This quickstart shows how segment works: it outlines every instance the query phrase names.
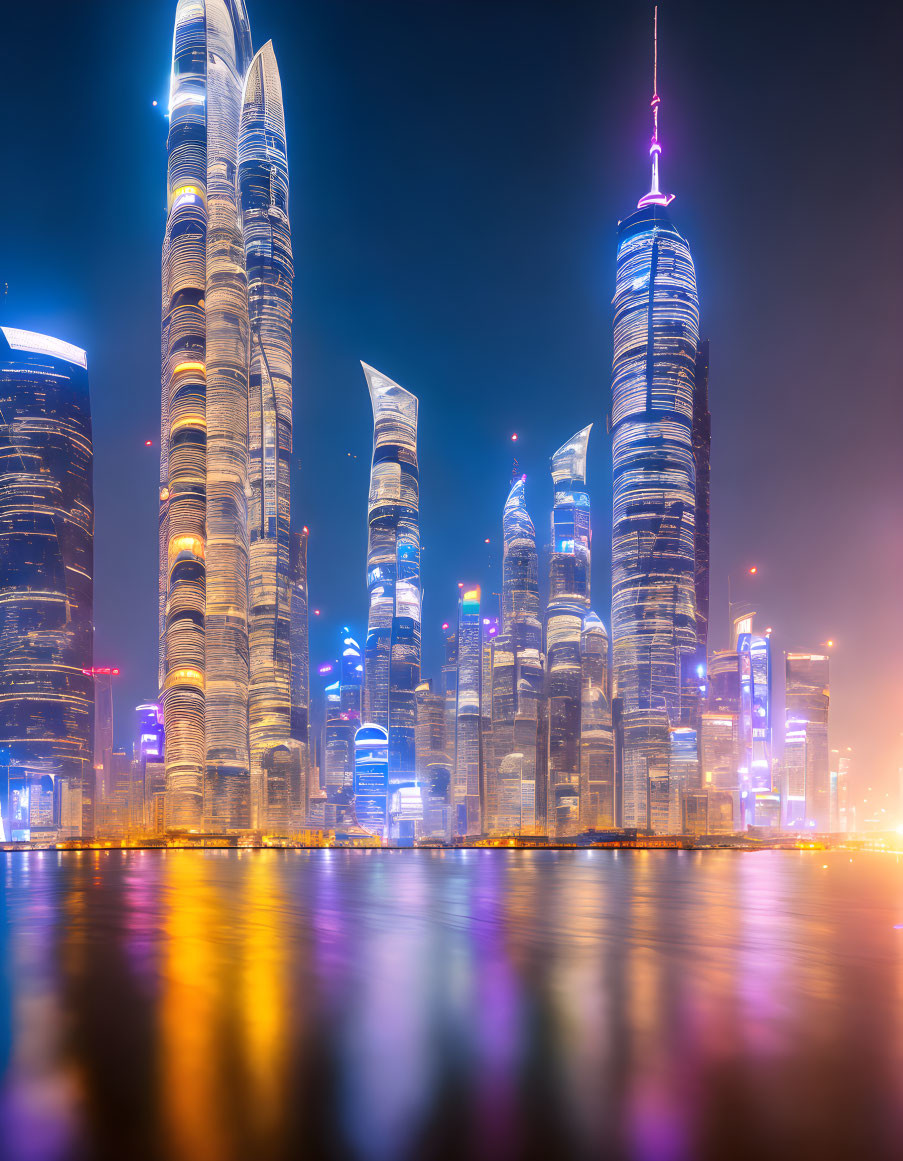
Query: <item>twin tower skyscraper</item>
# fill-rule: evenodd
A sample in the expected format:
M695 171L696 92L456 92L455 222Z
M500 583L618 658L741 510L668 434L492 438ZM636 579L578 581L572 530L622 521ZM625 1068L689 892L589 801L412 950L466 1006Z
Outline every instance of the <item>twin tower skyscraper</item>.
M292 255L285 128L280 77L271 43L254 53L244 0L178 0L174 34L168 135L167 222L163 247L159 633L169 826L231 831L303 820L308 746L306 532L292 531L290 487L292 444ZM657 68L653 95L652 184L635 213L620 224L614 311L614 356L610 418L613 478L612 683L595 698L614 708L617 767L609 815L626 826L647 826L657 797L677 804L682 780L699 780L699 764L685 760L695 729L705 665L708 598L708 465L707 350L700 340L695 272L688 245L671 222L659 181ZM503 717L508 729L490 814L532 816L520 791L538 775L532 761L516 762L539 713L529 700L547 699L548 815L585 814L567 788L585 786L580 754L582 732L605 724L577 721L581 632L602 630L589 613L589 510L583 482L588 427L558 454L550 577L552 589L542 650L533 557L518 573L518 546L527 525L522 490L513 489L504 520L513 553L498 657L508 649L517 697ZM415 734L421 646L421 607L417 399L379 372L364 366L374 411L367 568L369 607L362 714L389 734L389 793L416 781ZM529 669L545 653L546 679ZM521 790L503 780L520 767ZM511 682L503 665L500 696Z
M306 744L292 710L292 571L303 567L303 544L294 544L290 524L290 468L292 445L292 252L288 206L289 184L281 84L271 43L254 53L244 0L179 0L175 20L169 111L167 217L162 264L162 374L160 516L160 681L166 732L166 768L170 826L222 830L246 829L262 821L266 770L280 753L296 798Z

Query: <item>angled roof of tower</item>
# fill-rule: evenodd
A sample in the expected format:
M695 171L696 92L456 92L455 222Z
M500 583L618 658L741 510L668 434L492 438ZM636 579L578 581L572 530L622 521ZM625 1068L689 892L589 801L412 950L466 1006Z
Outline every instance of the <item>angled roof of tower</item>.
M573 480L585 484L588 440L593 424L591 423L571 437L568 441L557 450L551 458L551 472L554 483L561 483L568 480Z
M280 75L272 41L267 41L253 57L245 78L242 97L243 108L252 106L258 108L264 115L267 128L284 140L285 132L283 99Z
M375 420L379 419L393 413L412 426L416 426L418 413L418 401L417 397L365 362L361 361L370 394Z

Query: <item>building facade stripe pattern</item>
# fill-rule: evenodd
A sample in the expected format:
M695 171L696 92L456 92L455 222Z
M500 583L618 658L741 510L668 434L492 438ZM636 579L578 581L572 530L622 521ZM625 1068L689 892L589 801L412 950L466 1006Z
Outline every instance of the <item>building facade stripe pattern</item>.
M0 840L92 836L94 820L93 722L94 716L93 640L93 446L86 353L70 343L16 328L0 327Z
M548 710L548 826L551 834L559 836L576 834L580 824L581 640L585 615L589 612L591 573L590 506L586 483L586 465L591 424L574 435L552 455L551 468L554 497L546 631Z
M483 658L481 604L481 590L479 586L463 588L458 600L456 654L457 664L455 726L455 765L452 790L454 811L454 833L459 836L476 836L482 834L484 827L484 768L482 707L483 703Z
M697 636L695 523L697 499L693 430L699 348L699 310L695 271L688 243L673 225L667 207L673 198L659 189L658 93L653 92L652 187L633 214L620 223L614 301L614 349L610 422L613 465L612 588L613 687L622 709L621 789L623 826L650 826L654 794L668 796L672 729L689 724L685 699L688 671L696 662Z
M367 556L368 626L364 654L364 690L362 714L364 722L379 725L388 731L389 811L399 790L416 782L415 754L416 690L420 681L422 596L420 568L419 477L417 450L418 398L366 363L362 364L373 408L374 431L368 506L368 543Z
M542 626L540 615L538 558L534 525L527 509L525 496L526 476L513 482L503 510L503 537L502 632L492 641L491 758L488 782L489 829L505 834L537 834L537 790L539 725L543 683Z
M290 731L289 534L288 464L291 451L291 250L288 219L288 181L279 75L270 44L252 57L250 28L243 0L179 0L175 19L168 147L168 216L163 251L160 618L162 699L165 721L170 825L231 830L265 823L260 760L265 750L286 741ZM256 778L252 796L252 753Z

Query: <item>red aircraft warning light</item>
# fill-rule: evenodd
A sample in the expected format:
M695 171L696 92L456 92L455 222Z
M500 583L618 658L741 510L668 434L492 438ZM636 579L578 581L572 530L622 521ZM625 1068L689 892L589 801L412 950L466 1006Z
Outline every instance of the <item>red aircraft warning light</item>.
M144 444L145 447L152 447L153 445L153 441L151 440L146 440Z

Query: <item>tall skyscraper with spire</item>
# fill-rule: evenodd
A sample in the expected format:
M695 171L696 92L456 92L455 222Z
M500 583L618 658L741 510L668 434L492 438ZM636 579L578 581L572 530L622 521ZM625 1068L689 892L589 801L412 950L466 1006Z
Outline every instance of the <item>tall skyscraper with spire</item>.
M253 55L245 0L179 0L176 11L171 80L166 229L163 248L160 524L160 677L166 736L166 776L172 825L232 830L266 823L264 755L289 738L291 693L289 542L291 427L291 255L285 134L279 73L270 43Z
M362 363L373 407L374 433L368 511L367 587L369 604L368 629L364 652L363 720L388 730L389 790L389 812L393 811L393 797L402 788L416 783L415 758L416 690L420 680L421 652L421 601L419 502L419 474L417 452L418 398L366 363Z
M688 672L697 662L696 549L697 482L694 449L694 397L698 397L699 311L694 264L687 242L672 223L668 208L674 196L663 192L660 185L659 96L657 88L657 8L655 25L650 190L639 200L637 210L620 223L614 308L614 351L610 423L613 461L613 546L612 623L614 694L620 701L622 737L621 760L622 823L627 826L649 826L652 797L667 796L672 730L686 725Z

